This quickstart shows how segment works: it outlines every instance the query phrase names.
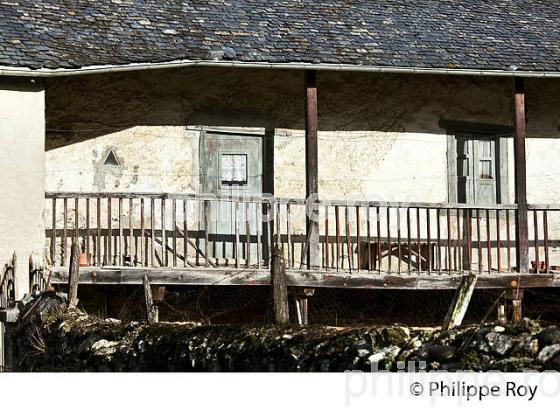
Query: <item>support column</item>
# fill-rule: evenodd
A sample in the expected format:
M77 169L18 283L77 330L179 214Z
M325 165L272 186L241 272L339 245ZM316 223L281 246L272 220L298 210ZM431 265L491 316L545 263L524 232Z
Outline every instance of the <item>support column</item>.
M320 247L319 238L318 207L316 203L318 199L318 138L317 140L318 129L316 71L311 70L305 72L306 104L305 129L306 129L305 147L306 161L306 188L307 210L307 238L308 248L307 255L309 268L316 268L320 267Z
M515 78L514 109L514 146L515 168L515 199L518 207L516 221L516 242L517 246L516 259L517 268L520 273L527 273L529 268L528 245L528 215L526 185L526 151L525 147L526 129L524 78Z

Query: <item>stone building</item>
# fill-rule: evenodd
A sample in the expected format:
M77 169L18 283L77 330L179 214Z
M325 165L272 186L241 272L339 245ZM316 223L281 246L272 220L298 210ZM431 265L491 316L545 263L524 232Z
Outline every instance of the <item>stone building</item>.
M137 2L124 0L119 2L0 2L0 76L3 199L0 203L0 261L7 262L15 250L21 261L31 254L45 255L64 279L72 237L79 240L91 266L86 274L117 275L106 283L124 283L123 272L137 271L129 283L136 283L146 269L173 268L175 283L189 282L188 272L245 266L252 267L256 282L266 283L267 258L274 240L281 243L295 284L324 286L348 285L346 278L327 283L325 271L353 273L369 286L422 287L454 286L456 276L475 269L488 276L481 286L510 286L513 272L541 271L541 276L527 279L526 286L556 286L556 250L560 224L555 156L560 154L560 9L546 1L470 2L343 1ZM264 204L281 216L267 223L261 215L262 200L239 202L227 199L238 195L290 199ZM319 221L306 219L304 200L315 193L322 202L318 203ZM28 273L20 268L16 282L18 297L28 291ZM318 273L310 279L303 279L296 265L314 267ZM440 284L441 272L449 281Z

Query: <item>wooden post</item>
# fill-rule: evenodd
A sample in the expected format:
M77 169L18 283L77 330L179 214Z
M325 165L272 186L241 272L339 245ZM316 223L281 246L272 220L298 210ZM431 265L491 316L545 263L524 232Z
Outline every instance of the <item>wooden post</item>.
M271 275L273 292L274 319L276 324L289 324L289 313L288 298L287 283L285 271L285 263L278 245L274 245L273 251L271 269Z
M445 331L461 325L463 319L465 315L471 298L477 281L477 276L474 272L462 277L460 284L455 294L454 298L446 316L442 327Z
M303 289L297 289L295 297L295 301L297 314L298 324L303 325L309 325L309 297L314 295L314 288L305 288Z
M153 301L151 285L147 275L144 275L143 284L144 287L145 305L148 323L151 324L158 323L159 319L159 314L158 307L154 305L154 301Z
M68 304L69 308L75 308L78 303L78 295L79 273L79 258L80 250L79 245L77 240L73 240L71 248L70 261L69 269L68 296Z
M519 323L522 319L522 302L524 294L523 289L510 289L506 294L506 299L511 301L511 323Z
M306 130L305 146L306 162L306 187L307 209L307 234L309 238L309 246L307 252L308 268L316 268L320 267L320 247L319 238L318 207L316 203L318 199L318 122L317 96L316 71L310 70L305 72L306 104L305 126Z
M517 250L516 255L516 261L518 272L523 273L527 273L529 268L528 246L528 214L526 184L526 152L525 148L526 128L524 82L523 78L516 77L515 82L514 105L514 146L515 168L515 197L518 208L516 215L516 230L515 228Z

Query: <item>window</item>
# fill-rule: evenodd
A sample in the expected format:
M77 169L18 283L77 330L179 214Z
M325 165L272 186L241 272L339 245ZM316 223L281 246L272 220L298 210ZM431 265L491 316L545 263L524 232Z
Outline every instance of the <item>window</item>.
M499 202L500 185L498 163L499 154L497 150L499 138L470 134L457 134L455 138L456 172L456 177L449 178L450 184L456 183L456 198L458 203L487 204L495 204Z
M511 199L508 184L508 152L513 146L511 139L513 131L510 125L491 124L440 119L439 126L447 132L448 200L452 203L463 203L485 205L490 205L500 203L509 203Z
M221 154L221 183L228 185L242 185L247 183L247 154L234 154L228 153L226 154Z
M104 165L115 166L120 166L120 163L117 158L115 154L111 149L104 160Z

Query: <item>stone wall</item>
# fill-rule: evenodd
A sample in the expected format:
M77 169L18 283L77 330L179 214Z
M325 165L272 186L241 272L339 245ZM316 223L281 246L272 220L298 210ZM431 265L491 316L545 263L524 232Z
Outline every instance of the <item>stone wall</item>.
M262 70L184 69L80 77L49 80L47 96L47 190L181 191L196 192L198 188L198 137L195 126L220 127L258 127L275 129L275 189L278 194L302 196L304 192L303 76L301 72ZM358 197L439 202L447 200L447 183L446 132L438 125L441 119L492 124L511 125L512 83L510 79L496 78L413 76L320 72L319 77L319 172L321 193L326 197L354 196ZM559 82L551 80L527 80L529 201L534 202L553 201L555 195L549 187L555 182L555 158L560 152L560 142L550 138L559 136L560 117L556 96L560 90ZM103 167L102 160L112 147L122 163L120 168ZM511 143L508 152L510 191L513 190L513 152Z
M45 135L45 96L42 81L11 79L0 79L0 140L3 147L0 151L0 184L2 191L0 202L0 266L4 266L15 252L18 258L18 274L16 278L16 297L21 297L28 289L27 261L31 253L42 254L44 243L43 217L45 182L45 159L44 155Z
M200 192L199 140L200 130L206 128L260 129L263 135L274 135L274 189L277 196L303 197L305 193L303 73L298 71L202 68L98 75L52 79L47 83L47 191ZM447 167L447 131L440 126L440 120L511 126L513 82L510 78L500 78L320 72L318 76L319 122L319 186L321 197L329 199L352 198L395 201L445 202L449 201ZM560 81L530 79L526 81L528 198L531 203L557 203L560 190L555 160L560 153L560 109L558 105ZM513 140L507 137L505 161L507 188L504 202L514 201ZM560 215L550 214L549 226L560 233ZM111 149L116 155L119 166L102 164Z

